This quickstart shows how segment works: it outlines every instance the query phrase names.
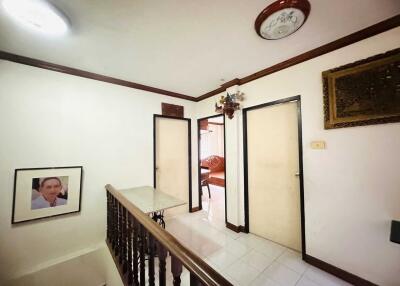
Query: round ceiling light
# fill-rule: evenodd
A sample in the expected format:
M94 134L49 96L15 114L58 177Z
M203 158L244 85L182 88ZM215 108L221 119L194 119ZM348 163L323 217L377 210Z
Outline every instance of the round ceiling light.
M311 6L308 0L278 0L265 8L258 16L255 22L255 28L259 36L265 39L272 40L280 39L288 36L298 30L304 23L306 21L311 9Z
M3 6L8 13L15 18L20 22L36 30L49 34L61 34L65 33L68 29L68 20L66 16L59 10L54 6L47 2L40 0L3 0Z

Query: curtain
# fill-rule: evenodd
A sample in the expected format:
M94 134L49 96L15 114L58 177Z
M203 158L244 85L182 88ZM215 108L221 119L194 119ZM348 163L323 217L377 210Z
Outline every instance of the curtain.
M200 159L204 159L212 155L216 155L224 158L224 132L223 125L219 125L209 124L208 127L208 131L202 131L200 143Z

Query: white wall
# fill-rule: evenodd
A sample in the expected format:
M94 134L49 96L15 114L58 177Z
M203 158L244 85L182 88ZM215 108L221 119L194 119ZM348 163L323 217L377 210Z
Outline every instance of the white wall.
M400 27L292 67L240 86L240 90L245 93L244 107L251 106L301 94L302 104L303 143L306 231L307 254L308 254L380 285L394 286L400 284L400 246L389 241L390 223L391 219L400 218L400 177L399 173L400 155L400 123L327 130L323 126L323 100L321 72L345 64L393 49L400 46ZM243 158L242 119L241 112L237 112L233 120L226 119L227 198L228 208L228 222L238 225L244 223L243 198ZM214 103L218 96L199 102L196 106L196 113L198 118L214 114ZM327 142L327 150L312 150L309 143L314 140L323 140Z
M207 130L203 130L200 138L201 141L200 158L203 159L213 155L224 157L224 125L217 125L209 124Z
M105 230L105 207L104 184L111 183L119 188L152 183L152 113L160 113L160 101L184 105L186 117L191 117L195 108L197 118L214 115L214 98L194 103L136 90L12 63L0 61L0 237L0 280L28 273L60 260L67 253L80 253L104 240ZM307 253L378 284L392 286L400 284L400 247L389 240L390 219L400 218L400 178L398 174L400 135L400 123L330 130L323 130L322 82L321 77L322 71L389 50L400 46L400 27L390 31L241 86L241 90L246 94L245 107L301 94L302 98ZM81 213L12 226L11 217L14 169L26 167L63 166L82 164L85 170ZM233 120L226 119L226 134L228 221L236 225L243 224L243 172L242 119L240 111ZM194 206L198 205L197 172L197 139L196 122L192 121L193 194ZM315 139L327 141L327 149L322 151L310 150L309 143Z
M185 116L191 117L194 103L165 96L35 68L4 61L0 61L0 218L0 285L2 280L37 270L58 261L67 254L85 252L85 248L92 247L105 240L106 221L104 184L111 183L118 188L153 184L153 113L161 113L161 102L185 105ZM14 169L36 167L65 166L82 165L84 170L81 213L11 226ZM197 177L193 172L193 185L197 187ZM192 153L197 153L197 146L194 141ZM196 124L192 123L192 131L195 135ZM198 196L194 196L195 206Z
M78 256L36 272L9 281L3 286L38 286L49 285L49 281L56 281L61 283L61 285L86 286L90 285L93 286L107 285L114 286L124 286L122 280L108 248L104 241L98 248L84 255Z

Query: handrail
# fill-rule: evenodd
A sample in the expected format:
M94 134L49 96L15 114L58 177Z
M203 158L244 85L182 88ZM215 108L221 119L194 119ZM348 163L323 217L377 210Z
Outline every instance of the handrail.
M232 286L233 285L198 256L180 243L177 239L159 225L146 214L137 207L120 192L108 183L105 187L107 191L119 201L119 202L145 229L176 258L182 263L189 272L197 277L199 282L205 285L215 286L222 285Z

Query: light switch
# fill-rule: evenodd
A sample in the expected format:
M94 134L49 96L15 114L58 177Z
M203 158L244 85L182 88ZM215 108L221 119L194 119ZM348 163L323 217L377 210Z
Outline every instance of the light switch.
M311 148L314 149L324 149L326 148L326 144L325 141L312 141L311 144Z

